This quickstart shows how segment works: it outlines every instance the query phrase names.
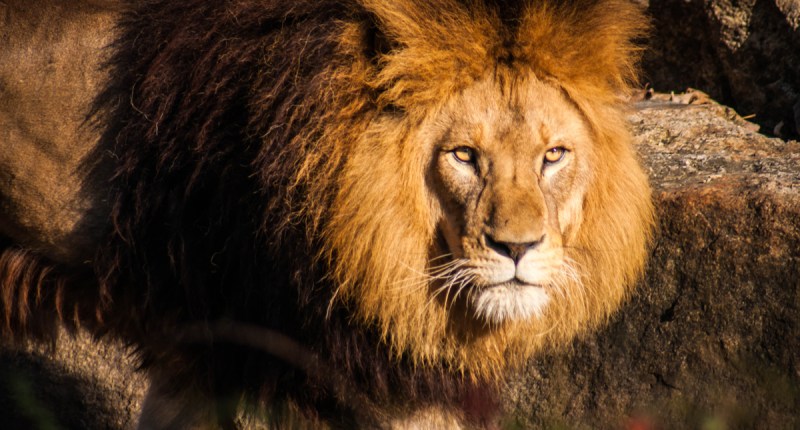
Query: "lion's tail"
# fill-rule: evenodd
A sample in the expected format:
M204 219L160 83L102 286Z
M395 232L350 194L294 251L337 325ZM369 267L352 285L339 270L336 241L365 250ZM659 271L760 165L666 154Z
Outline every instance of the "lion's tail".
M12 244L3 243L0 247L0 333L3 340L20 341L30 339L45 341L55 341L59 325L72 331L82 326L93 326L100 320L96 296L96 289L91 287L92 283L90 274L64 270L57 264L52 263L32 252Z

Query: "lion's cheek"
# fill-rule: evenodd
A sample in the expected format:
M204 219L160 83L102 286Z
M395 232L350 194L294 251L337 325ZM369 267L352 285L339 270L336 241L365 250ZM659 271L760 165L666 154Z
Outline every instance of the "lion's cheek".
M479 239L484 235L485 223L483 217L479 216L480 210L469 209L475 207L475 203L469 203L463 204L454 200L451 200L445 203L445 207L438 228L445 240L448 248L445 252L452 254L452 258L470 258L481 253L485 246Z
M547 243L543 244L543 249L537 252L529 254L519 262L516 268L516 277L520 280L527 284L547 286L558 283L557 278L563 269L564 259L564 251L560 240L556 239Z
M573 243L579 230L583 222L584 204L586 189L585 181L581 180L580 175L572 175L566 180L548 190L548 211L552 220L557 221L557 225L550 226L560 237L563 244Z
M469 246L468 244L463 242L461 232L464 228L458 224L458 220L454 220L447 216L446 216L439 225L439 231L444 239L446 245L446 249L442 250L444 255L450 254L453 259L463 258L465 254L465 248Z

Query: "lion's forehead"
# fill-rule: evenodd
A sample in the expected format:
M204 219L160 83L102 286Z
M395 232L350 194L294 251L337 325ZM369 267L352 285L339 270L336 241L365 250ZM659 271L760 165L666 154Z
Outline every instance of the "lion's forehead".
M447 105L445 111L450 120L448 134L451 139L469 142L486 150L496 150L502 152L513 151L520 155L533 151L539 151L542 146L561 143L579 144L587 139L588 132L581 113L559 89L553 85L541 82L533 76L527 76L511 89L503 88L497 80L489 77L474 84L452 98Z

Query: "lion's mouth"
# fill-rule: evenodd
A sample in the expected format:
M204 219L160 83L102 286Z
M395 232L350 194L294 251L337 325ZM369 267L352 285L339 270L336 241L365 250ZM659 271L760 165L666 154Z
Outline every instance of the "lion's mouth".
M540 285L528 284L516 278L500 283L476 288L470 296L470 303L476 316L491 324L500 324L506 322L521 321L540 316L550 299L544 287Z
M527 283L516 277L496 284L489 285L482 288L507 288L514 289L531 287L538 288L544 288L538 284L531 284Z

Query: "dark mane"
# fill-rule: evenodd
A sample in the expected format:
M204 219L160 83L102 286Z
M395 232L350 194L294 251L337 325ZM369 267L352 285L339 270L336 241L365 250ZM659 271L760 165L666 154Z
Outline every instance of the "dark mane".
M256 400L271 402L289 399L330 418L348 416L325 389L310 393L304 372L261 351L219 342L212 345L181 344L168 341L186 325L200 321L234 320L278 331L330 360L329 364L379 403L390 398L416 403L434 402L448 404L459 403L467 381L437 366L424 372L390 362L390 354L373 346L380 343L380 333L355 326L344 309L336 309L326 318L331 290L319 284L324 269L313 259L315 243L298 224L307 224L312 214L304 213L298 202L308 198L306 188L288 183L307 150L308 141L296 136L313 136L315 131L306 129L324 123L326 72L338 62L352 61L334 52L338 21L364 19L367 13L346 1L298 1L289 9L277 2L242 0L219 2L148 1L124 16L109 68L114 79L98 100L97 115L110 125L95 156L111 156L118 165L111 184L113 234L96 256L102 293L112 299L102 314L111 332L139 347L144 366L170 366L156 372L171 375L183 386L199 386L218 397L232 396L243 385ZM165 336L165 342L152 342L155 335ZM203 374L208 380L192 379Z

